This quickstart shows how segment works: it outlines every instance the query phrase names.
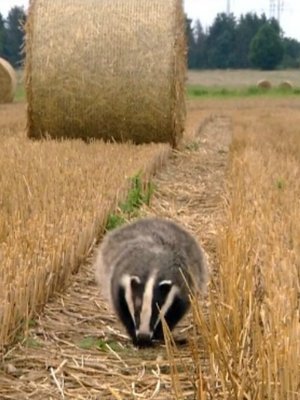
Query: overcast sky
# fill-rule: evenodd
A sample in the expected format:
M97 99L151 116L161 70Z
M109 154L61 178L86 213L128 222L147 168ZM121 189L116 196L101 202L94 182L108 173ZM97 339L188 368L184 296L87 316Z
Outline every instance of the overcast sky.
M199 18L204 28L210 26L217 13L226 11L228 0L184 0L186 12L193 19ZM273 0L277 5L278 1L283 5L280 22L286 36L293 37L300 41L300 0ZM270 0L230 0L231 11L238 16L242 13L250 12L251 11L260 14L263 12L268 16L270 16ZM27 8L30 0L0 0L0 12L6 17L9 9L15 5L23 6Z

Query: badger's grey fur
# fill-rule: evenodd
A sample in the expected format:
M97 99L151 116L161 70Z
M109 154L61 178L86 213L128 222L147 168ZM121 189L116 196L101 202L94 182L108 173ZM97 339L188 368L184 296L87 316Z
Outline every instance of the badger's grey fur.
M190 290L195 294L204 290L207 282L207 265L204 253L191 234L177 224L168 220L156 218L144 218L112 231L107 234L98 249L95 265L96 279L101 288L102 295L108 299L131 337L135 345L142 346L151 345L154 340L163 339L161 316L163 315L171 331L189 309L189 298Z

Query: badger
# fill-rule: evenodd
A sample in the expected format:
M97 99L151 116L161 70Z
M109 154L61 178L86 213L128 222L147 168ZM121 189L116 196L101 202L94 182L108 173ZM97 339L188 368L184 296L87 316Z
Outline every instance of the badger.
M147 347L163 339L163 328L162 323L163 317L169 328L173 329L186 313L190 305L190 294L197 295L205 290L208 275L206 258L204 252L195 239L190 233L173 221L159 218L143 218L112 231L106 235L96 251L95 268L95 276L103 297L107 299L126 329L134 345L138 347Z

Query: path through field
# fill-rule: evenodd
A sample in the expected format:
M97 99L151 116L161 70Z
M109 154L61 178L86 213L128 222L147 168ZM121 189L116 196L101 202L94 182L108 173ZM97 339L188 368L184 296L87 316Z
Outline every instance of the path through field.
M7 353L4 360L5 372L0 372L0 385L1 399L32 399L36 400L49 399L172 399L170 368L166 359L165 346L160 346L152 350L137 350L132 347L122 328L113 315L109 313L100 298L95 284L91 264L83 266L66 292L47 305L43 313L38 320L33 321L29 329L27 339ZM187 142L183 149L175 153L164 170L160 172L154 180L156 189L150 208L144 208L141 213L173 218L181 223L194 233L207 251L212 268L215 262L216 230L220 215L228 148L231 138L231 126L229 117L220 115L212 116L208 112L206 119L198 109L191 109L189 117L189 137L196 136ZM193 388L189 382L183 382L186 399L193 398ZM188 317L174 334L184 336L189 325Z

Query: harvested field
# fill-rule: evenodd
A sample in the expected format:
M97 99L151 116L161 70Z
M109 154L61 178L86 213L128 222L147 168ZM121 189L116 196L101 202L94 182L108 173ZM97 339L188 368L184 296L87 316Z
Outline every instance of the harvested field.
M69 288L46 306L42 315L30 321L25 338L3 355L0 375L1 399L144 399L275 399L298 400L300 396L299 360L300 355L299 304L300 205L299 178L300 153L299 114L300 101L296 99L267 99L235 100L224 101L189 101L187 132L182 148L174 153L169 163L154 179L156 190L150 207L143 207L141 215L157 215L173 218L194 232L208 253L211 267L211 281L207 298L199 305L195 302L193 310L174 333L175 338L189 337L189 344L160 346L152 350L137 350L132 347L121 326L109 312L97 292L90 263L86 262L72 279Z
M279 102L268 102L268 108L262 107L266 103L260 101L255 108L247 108L248 101L223 115L230 118L233 137L230 147L226 189L224 196L221 224L217 228L216 252L218 263L213 275L205 311L195 302L193 312L194 337L190 340L194 344L189 352L192 364L202 366L193 381L198 388L197 398L226 399L300 399L300 308L299 300L300 278L300 219L300 154L299 101L279 106ZM173 370L173 381L179 383L183 376L178 369ZM204 362L199 351L199 334L205 351ZM179 398L184 398L183 386L177 383L177 390L181 390ZM187 373L184 378L193 380L193 374ZM168 351L172 353L172 345Z
M0 257L1 261L0 278L0 348L13 340L18 332L47 301L52 293L64 287L70 275L77 270L79 265L89 252L95 240L104 228L109 211L115 208L119 198L123 196L129 184L129 178L142 171L146 180L155 171L168 156L169 150L168 145L156 145L140 146L109 144L98 142L87 144L80 140L60 142L44 140L40 144L27 140L24 129L14 133L13 129L24 128L24 104L23 111L12 129L10 123L11 116L6 106L0 109L1 116L0 135L2 143L0 149L0 205ZM23 110L21 105L16 105L14 112Z
M188 84L191 85L214 86L228 88L236 87L236 88L248 86L255 86L259 80L265 79L270 81L273 86L278 86L280 82L288 80L296 87L300 87L300 77L299 70L295 69L295 70L264 71L254 70L213 70L193 71L189 71L188 76Z

